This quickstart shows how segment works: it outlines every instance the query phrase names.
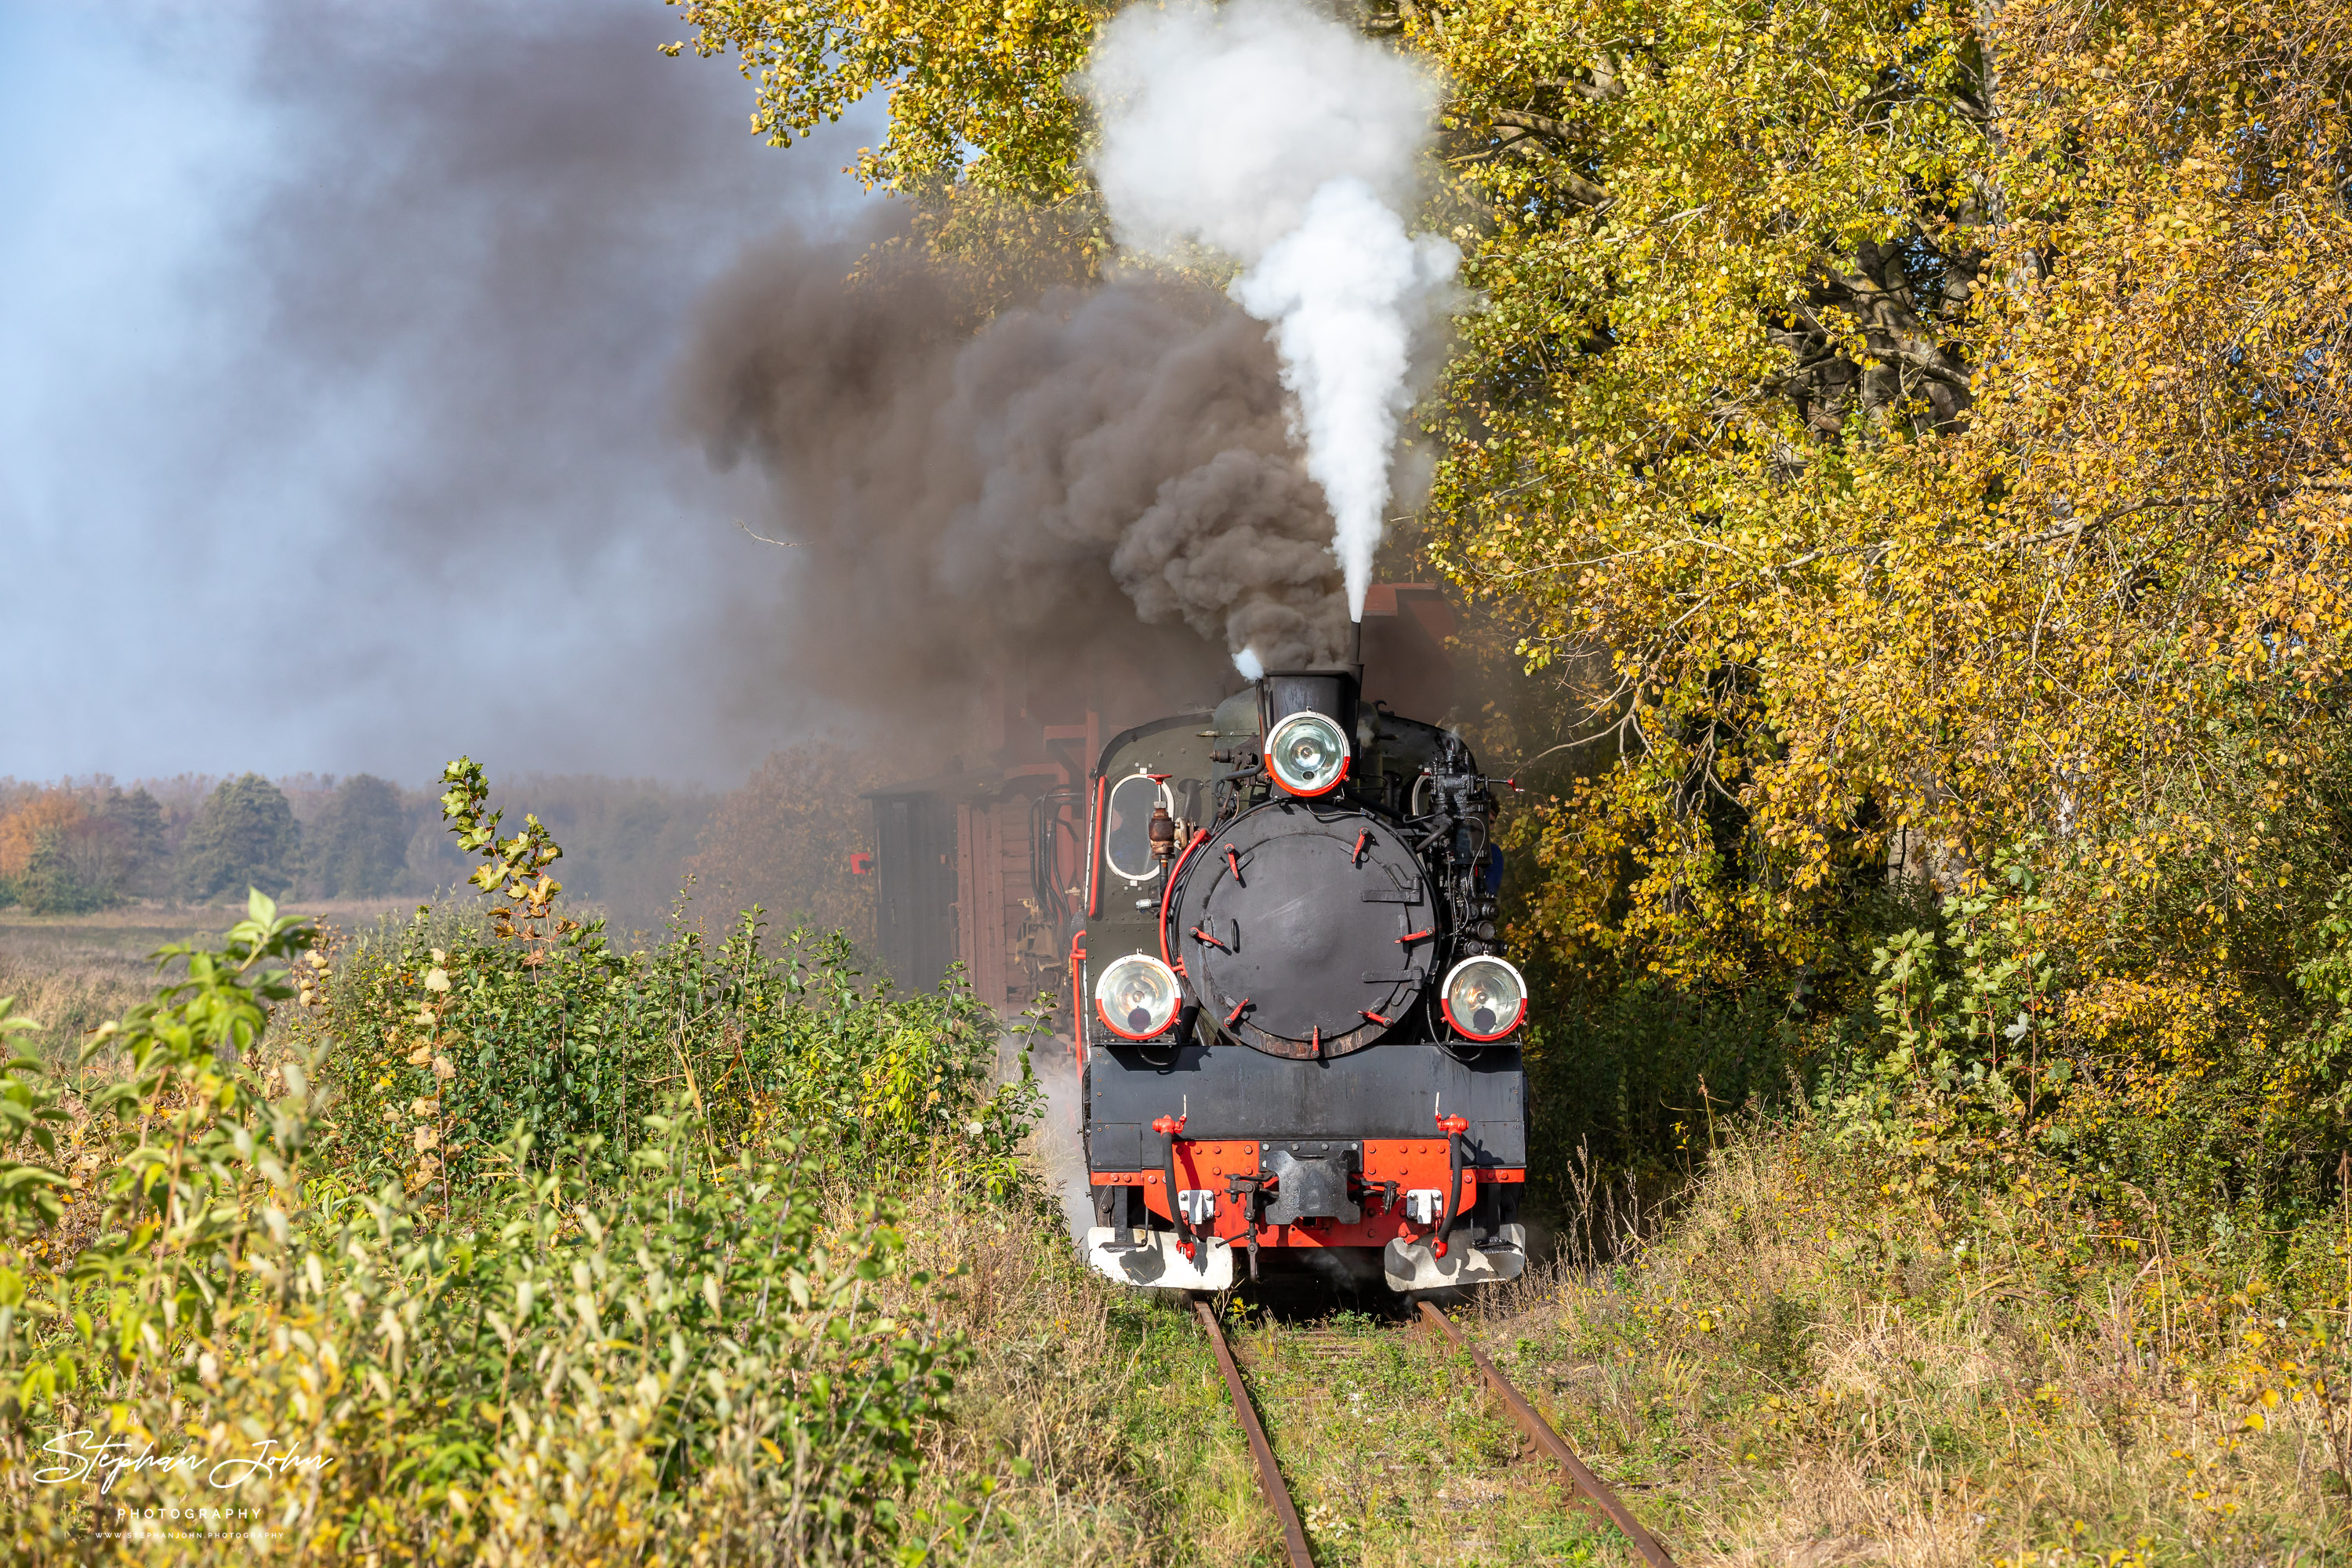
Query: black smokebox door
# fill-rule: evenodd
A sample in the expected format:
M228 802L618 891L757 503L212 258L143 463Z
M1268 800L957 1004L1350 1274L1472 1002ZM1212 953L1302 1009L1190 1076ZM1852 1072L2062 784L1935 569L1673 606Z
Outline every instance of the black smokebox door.
M1247 813L1196 857L1199 868L1187 878L1174 930L1181 931L1187 968L1221 1020L1244 997L1251 1006L1226 1032L1256 1048L1288 1057L1332 1057L1368 1045L1384 1031L1367 1013L1396 1021L1427 982L1434 944L1425 934L1433 923L1433 906L1420 867L1402 842L1374 818L1353 812L1320 819L1307 807L1279 802ZM1214 936L1223 948L1192 934L1196 930Z

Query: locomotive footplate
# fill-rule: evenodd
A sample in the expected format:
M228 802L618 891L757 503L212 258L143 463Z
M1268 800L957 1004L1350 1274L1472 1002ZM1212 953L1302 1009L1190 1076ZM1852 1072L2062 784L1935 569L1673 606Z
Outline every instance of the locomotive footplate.
M1223 1141L1177 1138L1171 1152L1179 1187L1172 1205L1162 1171L1098 1172L1092 1174L1097 1224L1087 1236L1089 1261L1102 1272L1140 1285L1195 1277L1194 1271L1230 1278L1231 1260L1219 1253L1249 1247L1381 1249L1391 1276L1432 1280L1396 1287L1421 1289L1440 1283L1516 1277L1523 1264L1524 1233L1517 1216L1525 1168L1466 1165L1461 1170L1446 1256L1436 1258L1433 1246L1452 1170L1446 1139ZM1183 1256L1175 1219L1180 1206L1196 1240L1196 1253Z

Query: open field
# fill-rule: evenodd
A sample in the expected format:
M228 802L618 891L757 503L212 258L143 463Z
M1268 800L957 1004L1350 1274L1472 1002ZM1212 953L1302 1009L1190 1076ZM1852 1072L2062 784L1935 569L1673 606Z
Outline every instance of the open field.
M241 904L194 905L142 900L113 910L81 915L38 916L16 908L0 909L0 996L15 996L18 1013L41 1026L22 1039L54 1058L68 1059L84 1035L148 995L156 972L151 955L164 946L220 932L242 915ZM414 907L413 901L327 900L288 906L288 910L343 930L372 922L385 913Z

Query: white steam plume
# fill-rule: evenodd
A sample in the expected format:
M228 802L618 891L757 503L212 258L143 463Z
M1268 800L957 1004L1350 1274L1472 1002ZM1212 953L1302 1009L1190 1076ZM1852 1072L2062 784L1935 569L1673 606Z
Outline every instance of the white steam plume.
M1450 307L1460 252L1441 237L1410 234L1403 215L1412 207L1438 94L1420 67L1296 0L1239 0L1218 10L1198 0L1180 0L1163 9L1129 8L1102 28L1084 82L1102 123L1094 168L1122 246L1180 258L1188 244L1213 247L1246 267L1230 292L1251 315L1271 322L1312 474L1330 505L1352 619L1360 619L1389 501L1399 422L1413 400L1413 345Z

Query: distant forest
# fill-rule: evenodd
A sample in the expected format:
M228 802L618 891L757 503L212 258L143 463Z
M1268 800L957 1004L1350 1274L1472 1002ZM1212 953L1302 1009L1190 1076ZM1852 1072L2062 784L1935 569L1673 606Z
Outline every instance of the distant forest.
M192 774L121 783L104 776L43 783L0 779L0 903L40 914L83 914L142 900L201 904L243 897L247 886L299 900L426 899L462 881L468 868L442 824L436 787L413 788L370 774L297 774L269 780L250 773L227 778ZM728 795L647 780L582 775L515 775L497 791L511 826L535 812L565 851L555 869L572 898L603 905L620 931L658 926L692 876L725 887L730 897L764 901L781 921L819 910L856 929L871 922L847 880L847 853L865 845L867 815L830 750L780 753L742 790ZM780 795L800 796L809 809L785 818L764 807ZM819 786L805 793L788 786L796 778Z

